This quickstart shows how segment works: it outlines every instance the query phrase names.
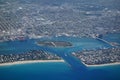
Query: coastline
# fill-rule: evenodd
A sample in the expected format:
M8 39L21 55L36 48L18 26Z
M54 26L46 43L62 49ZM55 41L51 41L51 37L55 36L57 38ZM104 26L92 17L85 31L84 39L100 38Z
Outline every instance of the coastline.
M30 60L26 61L18 61L14 62L4 63L0 64L0 66L6 66L13 65L24 64L37 63L41 63L54 62L64 62L64 60Z
M84 63L83 64L88 67L100 67L109 66L116 65L120 65L120 62L117 62L113 63L104 64L92 65L88 65Z

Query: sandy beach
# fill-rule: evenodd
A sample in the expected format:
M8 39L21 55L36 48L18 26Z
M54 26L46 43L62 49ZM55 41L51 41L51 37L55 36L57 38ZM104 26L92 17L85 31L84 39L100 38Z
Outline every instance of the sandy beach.
M84 63L82 63L88 67L96 67L109 66L116 65L120 65L120 62L116 62L114 63L103 64L93 65L88 65Z
M0 66L6 66L19 64L23 64L36 63L40 63L53 62L64 62L64 60L31 60L27 61L20 61L14 62L4 63L0 64Z

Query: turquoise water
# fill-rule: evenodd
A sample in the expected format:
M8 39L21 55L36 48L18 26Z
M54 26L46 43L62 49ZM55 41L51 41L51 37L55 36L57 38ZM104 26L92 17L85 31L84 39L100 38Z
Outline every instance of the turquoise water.
M25 64L10 66L8 66L0 67L0 80L76 80L78 79L76 73L71 70L71 67L70 69L68 65L67 67L67 64L60 62L56 63L39 63Z
M64 51L67 52L65 51L69 52L67 51L71 52L79 50L87 49L88 50L99 49L104 48L108 48L112 47L110 45L98 40L91 38L84 38L70 37L66 37L62 36L64 37L56 37L48 38L32 39L28 39L24 41L11 41L0 43L0 54L8 54L12 53L12 54L16 53L14 54L18 53L17 54L19 53L26 52L30 50L38 50L42 49L47 51L47 48L52 49L53 49L60 52L60 51ZM39 46L35 43L38 41L42 41L42 40L61 41L67 41L71 43L72 43L73 46L71 47L56 48L48 47Z
M24 64L9 66L0 67L0 80L120 80L120 65L112 66L103 67L99 67L93 68L85 72L77 72L70 68L68 64L60 62L57 63L36 63L28 64Z
M120 65L109 66L103 67L95 67L91 68L87 67L78 60L72 56L71 55L72 52L74 51L86 49L89 50L105 48L113 48L110 45L99 40L94 39L90 38L80 38L70 37L66 37L62 36L64 37L45 38L38 39L32 40L34 39L29 39L25 41L18 41L10 42L12 41L1 43L0 44L0 54L8 54L12 53L17 54L24 52L26 52L32 49L33 50L42 50L54 53L61 57L65 60L65 63L59 62L61 63L41 63L23 64L19 65L7 66L0 67L0 80L120 80ZM38 46L36 43L36 41L41 41L43 40L62 41L67 41L73 44L73 46L72 47L62 48L58 48L43 46ZM110 36L106 35L106 40L107 36L111 42L113 39L114 38L115 41L119 42L119 33L117 39L117 40L113 37L109 38Z

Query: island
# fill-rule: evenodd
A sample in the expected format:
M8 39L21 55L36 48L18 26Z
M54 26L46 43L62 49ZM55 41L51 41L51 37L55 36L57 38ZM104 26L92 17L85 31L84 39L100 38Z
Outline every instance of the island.
M69 47L73 45L69 42L63 41L38 41L37 44L41 46L45 46L56 47Z

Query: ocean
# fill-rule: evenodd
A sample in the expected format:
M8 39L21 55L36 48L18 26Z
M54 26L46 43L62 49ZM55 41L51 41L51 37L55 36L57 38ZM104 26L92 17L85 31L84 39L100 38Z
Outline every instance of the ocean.
M52 63L37 63L25 64L21 64L9 66L4 66L0 67L0 80L120 80L120 65L108 66L100 67L96 67L89 70L85 72L78 72L73 70L75 69L73 69L67 64L63 62L54 62Z
M6 66L0 67L0 80L75 80L79 79L76 77L78 77L76 73L73 71L72 70L67 64L60 62L55 62L51 63L40 63L24 64L10 66Z
M85 31L85 33L96 33L100 34L108 31L109 32L119 32L120 18L120 0L0 0L0 20L1 36L2 30L4 36L8 33L4 33L4 29L6 31L13 28L13 33L17 33L18 35L17 31L14 32L14 27L16 31L17 29L18 28L22 28L27 34L26 29L33 28L34 24L36 28L32 30L32 32L35 30L34 34L35 33L36 34L40 31L41 36L43 33L47 31L53 34L55 34L51 32L56 32L56 26L59 26L57 30L64 33L65 32L72 34L74 34L74 32L73 33L71 33L72 29L75 33L75 36L77 32L79 34L78 35ZM64 62L57 62L39 63L19 64L7 66L0 66L0 80L120 80L120 65L115 65L96 67L87 67L81 63L81 62L70 55L72 52L80 50L93 50L107 48L113 48L110 45L102 41L90 38L83 38L67 37L61 36L63 37L55 38L57 37L50 38L32 39L28 39L24 41L17 41L19 40L14 41L0 42L0 54L18 54L26 52L32 50L43 50L56 54L61 57L66 61ZM38 46L35 42L40 40L43 40L68 41L74 45L72 47L64 48L52 48L44 46ZM117 34L110 34L103 36L103 40L104 39L108 41L114 41L120 44L120 33L119 34L115 33ZM52 20L54 24L53 24L49 26L49 24L43 24L50 22L50 25ZM45 21L41 19L39 22L39 17L45 19ZM68 21L70 23L65 23ZM88 31L89 27L91 27L90 30L89 29ZM41 28L37 30L36 31L37 28ZM96 28L92 30L91 28ZM63 24L61 23L63 20ZM83 28L81 27L85 27L85 29ZM12 32L12 30L9 31ZM120 47L120 45L119 46L116 47ZM18 2L13 2L16 1ZM60 24L55 24L58 23ZM30 32L31 33L31 29Z
M81 62L70 55L73 51L81 50L86 49L90 50L95 49L107 48L111 48L111 46L101 41L90 38L80 38L64 37L61 37L57 38L52 38L50 39L46 38L34 40L19 41L9 42L0 43L0 54L8 54L12 53L17 54L31 50L31 49L36 50L40 49L48 51L58 55L64 59L66 61L64 62L58 62L38 63L20 64L8 66L0 66L0 80L120 80L120 65L115 65L96 67L85 67ZM46 40L51 40L60 41L58 40L64 41L68 41L72 43L73 45L73 47L63 48L55 48L38 46L35 41L44 40L48 39ZM113 41L113 40L117 38L113 38L108 35L107 37ZM115 41L119 43L119 39ZM119 34L118 35L119 37ZM65 56L66 55L68 56Z

